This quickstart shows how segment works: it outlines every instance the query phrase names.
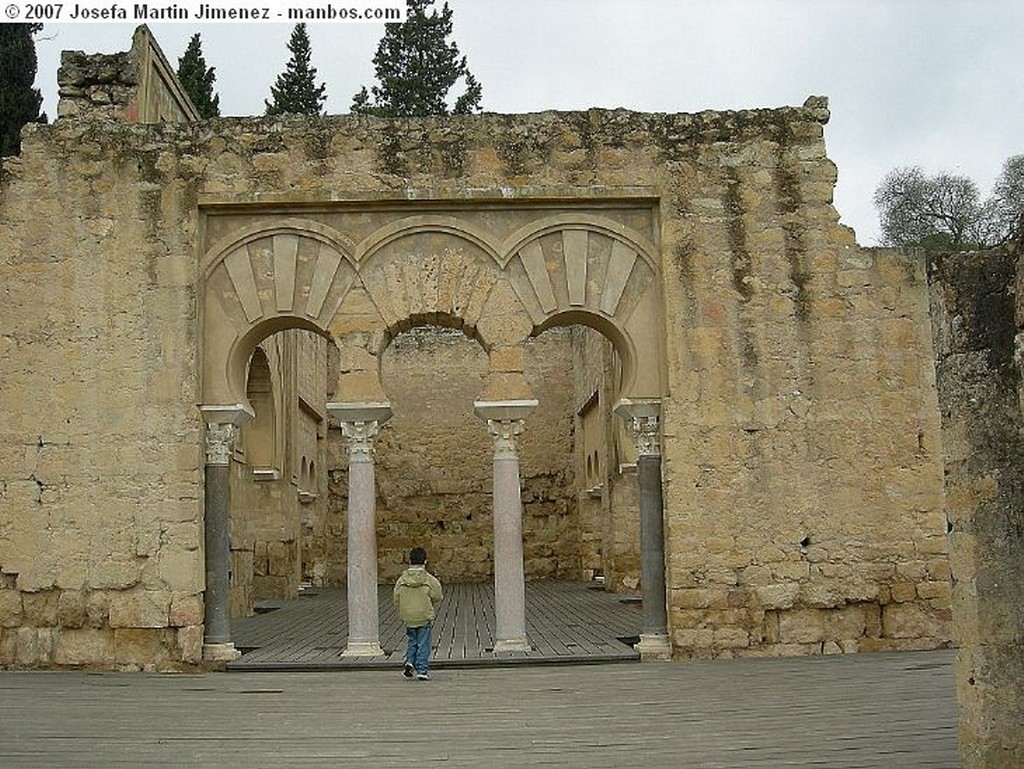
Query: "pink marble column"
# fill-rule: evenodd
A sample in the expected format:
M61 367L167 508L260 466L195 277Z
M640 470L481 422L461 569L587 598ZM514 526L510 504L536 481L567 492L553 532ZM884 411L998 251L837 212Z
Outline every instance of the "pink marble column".
M347 583L348 641L343 656L380 656L384 653L379 642L375 500L375 474L373 460L373 440L380 425L390 417L390 407L385 404L346 404L328 403L328 410L340 423L342 432L348 443L349 461L347 524Z
M530 651L525 622L525 585L523 561L522 510L518 457L516 453L515 438L523 432L525 416L537 406L537 400L500 402L479 402L475 404L476 414L485 421L494 443L493 478L494 573L496 630L494 652Z

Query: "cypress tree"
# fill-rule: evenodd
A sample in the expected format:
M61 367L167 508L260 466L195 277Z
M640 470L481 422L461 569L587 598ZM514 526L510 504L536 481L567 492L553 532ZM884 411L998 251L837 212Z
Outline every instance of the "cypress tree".
M211 118L220 116L219 103L219 95L214 95L215 68L207 67L202 51L200 34L196 33L192 37L184 53L178 60L177 75L185 91L203 118Z
M33 35L42 29L42 24L27 24L1 23L0 28L0 156L19 154L21 145L20 132L23 126L31 122L46 122L46 114L40 114L42 99L41 91L33 86L37 70L37 59Z
M365 86L353 96L352 113L389 117L466 114L481 110L482 87L469 70L465 56L461 56L457 44L447 41L452 32L452 12L446 1L439 12L431 8L434 0L407 0L408 13L406 23L387 24L373 60L378 83L368 91ZM465 89L449 109L448 94L460 79L464 77Z
M315 85L317 71L315 67L310 66L311 49L305 23L299 23L294 28L287 46L292 55L286 66L285 71L278 76L275 85L271 86L272 100L265 100L265 115L276 115L290 113L312 115L322 115L322 104L326 99L325 84Z

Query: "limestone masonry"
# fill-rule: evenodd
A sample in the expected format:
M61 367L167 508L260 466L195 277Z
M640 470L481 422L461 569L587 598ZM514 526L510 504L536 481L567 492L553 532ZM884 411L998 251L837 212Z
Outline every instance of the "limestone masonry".
M142 29L130 54L65 57L59 121L26 128L21 157L3 159L0 195L0 666L79 666L167 670L192 668L230 647L226 616L249 613L258 599L294 595L301 584L343 584L372 566L382 583L393 579L409 546L424 543L443 580L488 580L518 557L494 539L522 531L520 567L526 579L605 577L608 590L639 591L656 615L643 643L665 643L673 658L795 655L943 647L950 641L950 578L943 495L943 458L924 265L919 256L859 247L831 204L837 171L824 152L827 100L815 96L799 107L690 114L642 114L623 110L392 120L351 117L226 118L198 123L160 74L167 63ZM522 517L500 483L519 474ZM659 508L638 491L653 476ZM646 534L664 536L664 548L643 548Z

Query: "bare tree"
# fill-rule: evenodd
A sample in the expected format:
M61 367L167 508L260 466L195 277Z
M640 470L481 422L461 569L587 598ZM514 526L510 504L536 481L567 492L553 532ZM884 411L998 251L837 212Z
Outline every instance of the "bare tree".
M1021 227L1021 218L1024 213L1024 155L1010 157L1005 163L991 197L982 203L976 184L968 177L943 173L927 176L920 167L897 168L888 173L875 191L874 204L879 211L883 244L897 247L920 246L933 250L962 250L994 246L1006 241Z

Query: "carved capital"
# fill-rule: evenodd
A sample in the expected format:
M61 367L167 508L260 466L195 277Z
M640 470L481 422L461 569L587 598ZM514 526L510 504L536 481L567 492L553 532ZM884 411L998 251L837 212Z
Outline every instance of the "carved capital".
M205 439L206 465L228 466L233 452L234 442L239 432L238 426L230 423L208 423Z
M509 458L513 459L517 458L515 439L525 430L525 424L523 419L502 420L488 419L487 424L488 431L494 441L494 459L501 459Z
M240 426L254 418L254 412L245 404L209 404L198 407L207 425L205 440L206 464L225 466L229 464L233 452L234 442L238 436Z
M347 440L350 462L373 462L373 440L381 427L393 414L389 404L385 402L333 402L327 404L328 413L339 423L343 435Z
M625 420L628 432L634 443L639 457L661 457L660 428L660 404L656 401L632 401L623 399L615 408L616 413Z
M503 401L478 401L473 404L476 416L486 423L488 431L494 441L494 459L517 458L515 440L525 429L525 418L538 406L538 401L534 399L527 400Z
M379 430L379 423L375 420L370 421L340 422L342 433L347 440L350 462L373 462L373 441Z

